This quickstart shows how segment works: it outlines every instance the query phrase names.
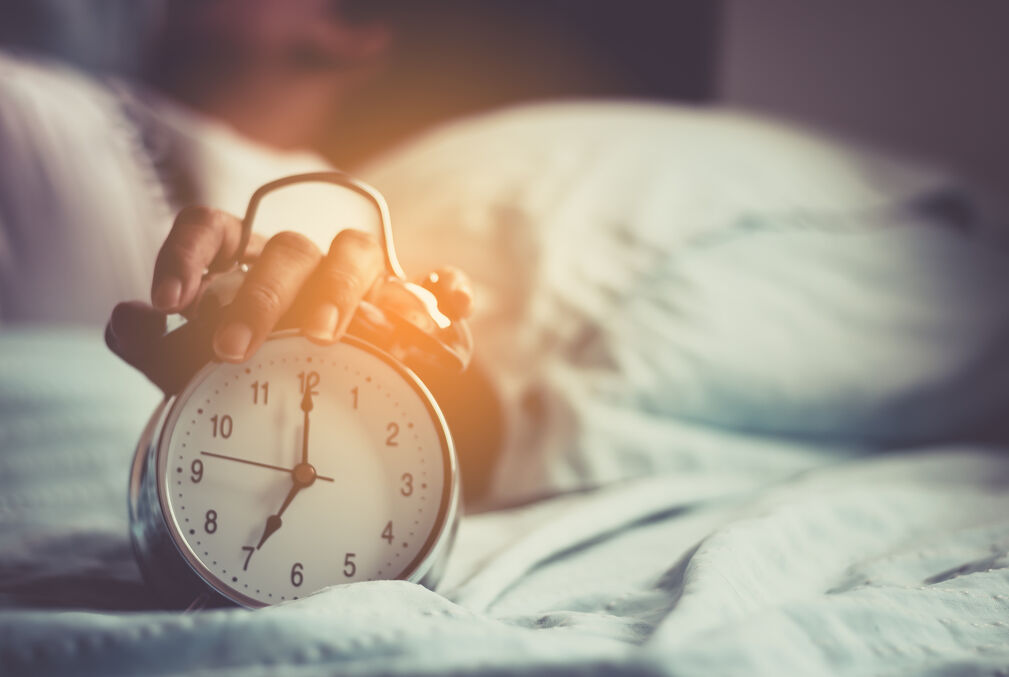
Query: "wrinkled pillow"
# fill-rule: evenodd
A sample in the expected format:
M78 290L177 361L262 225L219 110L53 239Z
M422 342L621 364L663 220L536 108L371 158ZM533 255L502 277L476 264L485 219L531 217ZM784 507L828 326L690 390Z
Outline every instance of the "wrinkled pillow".
M825 451L859 452L995 433L1009 395L1009 274L1003 217L966 185L943 173L799 129L724 110L621 103L575 103L523 107L448 125L372 164L363 174L389 198L400 255L414 274L446 262L461 266L473 276L479 296L474 326L478 354L498 386L507 422L507 439L496 482L496 499L510 501L696 465L765 468L780 465L780 443L766 455L737 453L731 440L756 436L781 441L819 441Z

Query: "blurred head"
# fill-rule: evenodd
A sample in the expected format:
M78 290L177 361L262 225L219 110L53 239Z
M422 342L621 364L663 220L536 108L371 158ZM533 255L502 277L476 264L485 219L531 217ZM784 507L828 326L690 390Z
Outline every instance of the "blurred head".
M386 15L389 2L361 0L167 0L162 26L152 49L149 71L153 83L194 108L223 119L250 137L277 147L309 146L316 141L348 95L369 79L380 67L391 37Z

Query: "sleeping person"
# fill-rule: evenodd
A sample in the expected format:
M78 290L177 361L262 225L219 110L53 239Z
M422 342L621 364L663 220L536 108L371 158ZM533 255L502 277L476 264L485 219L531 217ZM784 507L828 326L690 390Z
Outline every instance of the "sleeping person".
M858 453L921 443L1005 434L1001 407L1009 392L1005 342L1009 311L1001 296L1009 275L1002 251L1006 220L957 178L814 133L728 111L626 103L576 103L522 107L445 126L358 171L390 201L398 248L410 272L443 271L442 301L460 318L471 312L479 367L454 389L454 418L468 493L489 505L509 504L654 473L725 468L766 478L813 461L789 447L815 438L826 455ZM5 322L103 323L116 302L151 294L151 302L121 305L110 321L111 345L157 383L167 357L158 351L167 313L187 312L198 300L204 266L234 249L244 203L258 186L279 176L327 167L319 157L292 149L308 145L330 113L372 70L388 39L381 23L334 14L327 3L170 3L171 41L205 45L212 30L214 50L189 52L165 86L183 105L124 83L93 80L64 68L7 56L0 58L0 314ZM291 306L303 307L301 330L319 341L336 341L377 275L377 241L352 230L322 237L291 227L260 244L237 302L226 313L209 346L222 361L246 360ZM766 454L752 454L754 437L776 441Z

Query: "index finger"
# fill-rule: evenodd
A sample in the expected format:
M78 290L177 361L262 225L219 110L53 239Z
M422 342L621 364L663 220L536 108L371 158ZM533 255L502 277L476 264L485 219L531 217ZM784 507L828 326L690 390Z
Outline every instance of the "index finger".
M234 255L239 245L242 228L241 221L236 217L219 210L198 206L191 206L183 209L177 216L170 232L157 257L152 285L152 304L163 312L179 312L193 302L197 295L205 271L214 263L226 260Z

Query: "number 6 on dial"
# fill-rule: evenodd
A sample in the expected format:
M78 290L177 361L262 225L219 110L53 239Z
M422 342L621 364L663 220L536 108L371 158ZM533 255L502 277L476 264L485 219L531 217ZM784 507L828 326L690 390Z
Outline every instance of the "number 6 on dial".
M395 254L387 205L378 191L340 172L317 172L278 179L259 188L251 198L233 258L213 263L214 271L238 276L259 207L279 190L303 199L305 184L326 188L314 198L350 193L365 199L378 212L388 289L398 289L407 312L363 302L349 329L356 333L328 346L312 343L294 330L274 333L244 364L208 362L171 393L155 411L137 446L130 478L130 525L134 550L145 579L172 605L183 607L230 602L253 608L294 600L333 585L381 579L402 579L433 587L439 580L457 525L459 490L456 456L446 422L427 387L399 359L410 359L433 369L462 371L468 363L473 341L464 322L444 316L432 291L408 282ZM342 196L334 205L311 209L328 220L346 206ZM195 316L185 328L199 330L206 320Z
M333 584L391 578L429 582L450 539L458 502L456 461L445 422L427 389L399 363L363 341L349 337L331 346L320 346L291 333L273 335L246 364L212 363L201 370L178 396L166 402L155 418L160 435L152 435L134 468L138 485L151 487L134 495L136 520L164 524L162 535L183 558L183 573L150 554L144 562L145 571L160 572L159 583L186 581L186 590L211 589L214 594L252 608L292 600ZM158 532L147 527L134 537L151 540ZM167 552L144 544L137 552Z

